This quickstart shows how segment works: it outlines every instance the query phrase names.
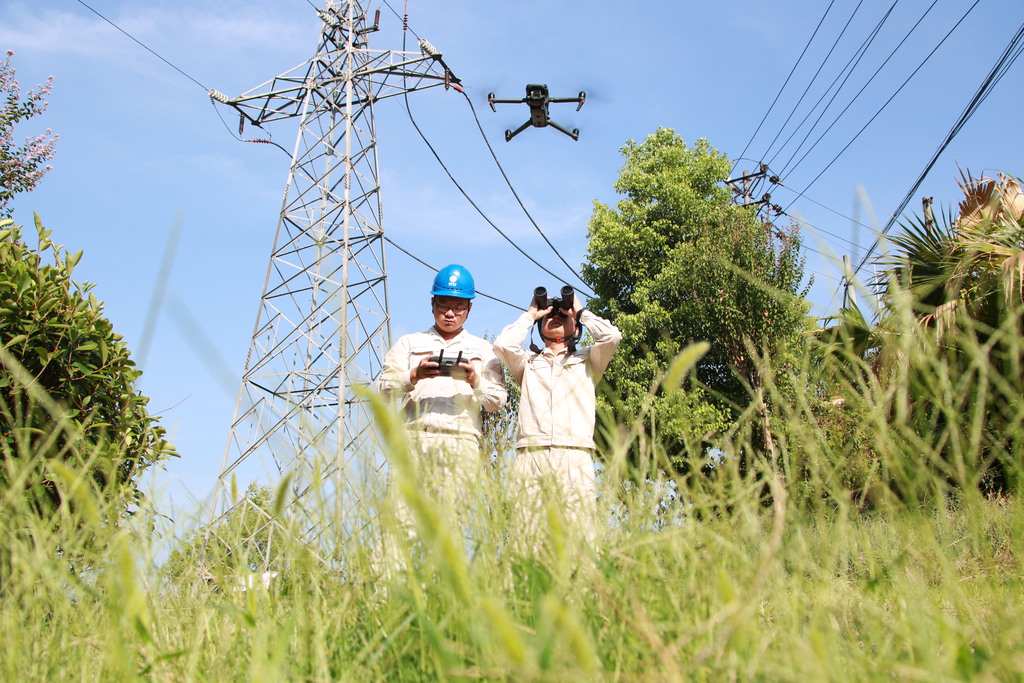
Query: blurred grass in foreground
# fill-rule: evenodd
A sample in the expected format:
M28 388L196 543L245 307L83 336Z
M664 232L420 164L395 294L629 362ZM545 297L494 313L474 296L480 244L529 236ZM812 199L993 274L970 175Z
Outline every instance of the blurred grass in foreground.
M772 427L779 436L775 460L757 460L742 477L733 463L751 447L743 424L717 444L725 459L709 469L696 453L688 476L661 474L667 456L633 425L612 426L620 436L602 469L600 505L608 526L596 549L581 547L551 508L544 551L524 560L509 554L509 501L505 497L505 456L499 454L470 504L478 513L466 543L417 485L396 423L380 408L380 428L391 450L396 488L418 514L418 541L402 549L406 568L389 582L374 579L378 548L371 540L332 546L309 552L295 519L280 517L271 588L239 590L237 577L252 568L246 555L214 552L210 575L185 571L169 577L154 565L159 546L172 531L157 511L144 508L118 528L95 489L78 486L57 515L89 514L97 533L84 536L33 514L17 490L0 491L0 673L4 680L420 680L424 679L607 680L1011 680L1024 678L1023 505L1016 494L981 494L974 471L999 445L976 436L972 397L998 394L1006 415L1020 416L1020 385L1001 382L985 369L985 349L968 350L971 381L941 375L941 350L925 336L909 334L885 382L855 368L829 387L830 404L852 412L856 439L829 439L812 396L769 390ZM370 487L355 515L339 521L326 496L316 510L328 528L355 529L372 520L390 520L382 491ZM906 404L927 399L945 417L923 431ZM1021 419L1006 419L1004 444L1021 443ZM20 481L21 460L5 458L6 481ZM922 382L912 370L931 368L934 381ZM793 373L813 373L811 357ZM243 525L221 531L248 537Z

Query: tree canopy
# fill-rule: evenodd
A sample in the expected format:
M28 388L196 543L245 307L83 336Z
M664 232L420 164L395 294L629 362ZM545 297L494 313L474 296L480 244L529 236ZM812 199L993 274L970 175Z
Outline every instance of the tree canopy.
M748 405L763 380L752 351L781 354L798 341L807 317L799 234L795 228L779 229L758 219L752 209L732 205L730 193L723 185L731 169L728 159L702 138L691 148L671 129L659 128L642 143L628 141L621 151L626 160L613 187L625 197L613 208L596 201L589 227L588 261L583 265L583 277L596 293L589 306L600 314L609 316L623 332L623 340L605 376L628 414L637 415L660 374L688 344L706 340L711 347L696 369L697 383L687 387L663 387L658 390L648 417L659 423L659 440L675 454L692 447L708 434L722 429Z

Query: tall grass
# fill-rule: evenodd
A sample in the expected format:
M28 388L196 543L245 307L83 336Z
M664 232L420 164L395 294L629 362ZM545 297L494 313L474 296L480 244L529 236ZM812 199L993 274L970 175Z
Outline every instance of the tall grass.
M75 505L56 514L94 515L92 539L35 514L15 491L5 491L0 512L0 672L5 680L421 680L425 679L604 680L1014 680L1024 677L1024 565L1024 505L1016 494L981 491L980 472L995 457L1014 465L1021 426L1020 386L991 368L992 347L963 344L962 374L949 374L947 347L907 327L896 363L880 374L854 357L819 394L766 388L778 452L741 473L736 464L752 446L743 424L717 444L724 457L709 469L697 453L686 477L663 472L667 457L639 427L624 424L602 470L599 501L606 529L594 547L585 547L550 505L542 550L526 558L511 552L510 501L505 484L508 455L499 455L474 488L470 530L457 529L417 480L413 461L394 417L378 405L378 421L392 461L392 488L417 514L417 540L402 546L399 570L380 577L379 544L359 535L360 542L319 541L310 553L303 523L281 514L274 560L280 572L268 589L240 590L231 572L245 572L247 561L223 554L212 575L161 575L154 558L171 532L156 510L144 509L118 527L97 491L79 486ZM368 491L361 506L341 520L326 496L316 513L329 529L377 528L389 525L389 498L379 486ZM813 374L824 364L809 357L786 385L822 387ZM984 429L995 396L1002 416L998 438ZM7 458L8 481L17 481L18 460ZM843 414L846 438L836 438L837 410ZM684 373L693 356L672 370Z

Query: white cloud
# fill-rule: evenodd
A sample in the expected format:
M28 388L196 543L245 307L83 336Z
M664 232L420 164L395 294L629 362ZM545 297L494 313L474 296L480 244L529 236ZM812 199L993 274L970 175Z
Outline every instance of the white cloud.
M103 56L130 54L131 60L139 60L140 48L132 38L159 53L161 48L174 44L174 54L163 55L171 61L200 47L207 52L237 54L251 51L286 50L290 47L308 49L313 38L316 24L312 11L295 11L278 14L253 9L251 4L231 3L232 7L215 9L183 2L167 8L126 4L119 8L98 10L107 20L98 16L82 5L71 5L71 9L46 9L42 11L23 2L14 1L0 10L0 44L49 54Z
M99 51L113 52L118 49L115 41L111 40L116 29L97 18L92 19L77 12L49 9L40 12L30 9L26 4L17 2L7 6L3 12L0 24L0 44L6 45L15 50L30 50L34 53L71 54L90 54Z

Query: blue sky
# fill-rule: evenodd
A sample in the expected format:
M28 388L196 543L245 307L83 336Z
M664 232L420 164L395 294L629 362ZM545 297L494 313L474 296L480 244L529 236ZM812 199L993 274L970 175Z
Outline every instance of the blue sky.
M463 84L512 183L546 236L574 268L583 261L592 202L614 203L621 146L667 125L691 143L702 136L737 162L736 174L765 160L784 181L771 198L802 222L815 313L824 317L838 308L839 257L848 252L856 260L914 183L1024 20L1020 0L981 0L941 46L940 42L974 3L949 0L834 2L796 0L719 3L655 0L628 5L604 0L500 3L409 0L409 28L435 45ZM310 58L317 44L319 21L309 0L87 1L90 6L167 61L158 58L77 1L5 0L0 5L0 49L11 49L23 88L55 76L48 112L17 131L27 137L48 127L61 136L53 170L35 192L17 198L15 219L28 226L37 211L58 242L86 253L75 274L90 283L145 370L141 388L182 454L149 483L151 491L172 515L209 498L219 470L274 234L290 160L279 148L237 141L237 118L211 104L204 87L238 95ZM435 267L461 262L475 273L479 290L524 306L534 285L560 285L519 254L465 200L416 133L400 100L392 99L376 107L385 234ZM435 89L410 96L412 114L457 181L503 231L550 270L574 280L522 212L491 159L463 96ZM907 209L918 213L921 195L933 195L940 211L956 206L959 171L1020 173L1024 139L1019 132L1023 66L1012 67L940 158ZM387 252L394 336L428 327L430 271L394 249ZM553 105L552 118L582 132L578 143L550 129L530 129L508 144L501 133L526 119L526 107L487 108L487 92L517 99L531 82L548 83L554 96L589 92L586 106ZM518 311L486 299L478 301L467 324L471 331L494 333L514 318ZM382 30L369 36L372 49L402 49L401 2L380 6ZM891 6L893 10L814 129L832 84ZM176 224L181 230L161 307L152 306L160 266ZM270 127L274 140L290 150L297 124ZM882 64L923 14L923 20L890 60ZM765 118L792 69L788 85Z

